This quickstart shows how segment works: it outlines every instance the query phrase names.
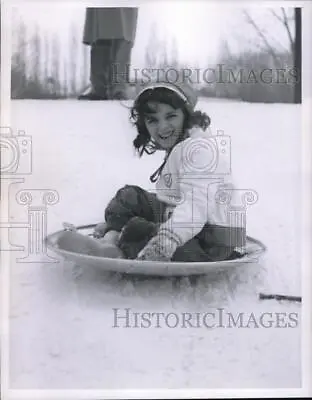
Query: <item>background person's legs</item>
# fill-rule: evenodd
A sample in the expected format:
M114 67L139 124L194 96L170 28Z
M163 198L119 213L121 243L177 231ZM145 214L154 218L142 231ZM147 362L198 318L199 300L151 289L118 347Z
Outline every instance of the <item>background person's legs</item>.
M90 74L91 90L87 93L79 96L78 99L97 100L105 100L109 98L109 94L110 68L112 53L113 40L101 40L91 45L90 58L91 59L90 66Z
M91 48L91 62L90 79L92 86L93 99L101 98L106 99L127 99L127 87L129 80L129 68L131 56L132 43L122 39L114 39L110 40L98 40Z
M131 57L132 43L122 39L106 40L99 40L91 46L91 56L90 79L92 87L91 92L84 96L80 96L81 99L85 98L97 100L104 99L127 99L127 88L129 81L129 68Z
M112 50L112 57L110 71L110 97L113 99L127 99L127 88L129 84L129 80L130 78L129 73L131 58L131 54L133 43L122 39L117 39L113 41Z
M138 13L138 9L129 7L104 8L86 8L86 15L83 36L83 44L91 46L91 64L90 79L92 87L89 92L78 97L80 99L97 100L112 99L127 99L127 84L129 81L127 75L120 75L116 82L114 82L113 68L117 64L120 71L127 74L127 64L130 64L131 52L135 39Z
M112 57L113 49L113 40L100 40L95 44L91 46L91 60L90 79L92 86L92 91L97 95L105 99L109 99L110 77L110 66Z

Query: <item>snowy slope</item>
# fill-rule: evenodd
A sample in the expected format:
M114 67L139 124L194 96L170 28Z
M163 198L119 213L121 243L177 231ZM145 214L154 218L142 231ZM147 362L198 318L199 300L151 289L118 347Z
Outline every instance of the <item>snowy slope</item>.
M129 278L74 266L68 263L46 264L21 264L12 262L11 276L10 353L10 387L18 389L189 388L280 388L301 387L300 356L300 327L277 328L277 313L286 313L286 321L293 312L300 320L300 306L294 303L258 302L258 291L264 291L300 295L300 107L293 105L268 105L202 100L198 106L211 116L214 130L221 130L232 139L232 168L238 188L256 190L259 195L258 203L249 207L247 216L248 234L262 240L268 247L268 253L260 264L251 264L228 273L199 278L194 282L187 279L149 279ZM10 213L13 221L26 221L26 209L16 203L14 196L19 189L53 189L58 191L61 201L48 209L48 232L59 230L64 220L78 225L102 221L105 204L123 184L136 184L150 190L149 176L159 165L163 155L159 154L141 159L135 157L131 145L135 132L128 122L128 109L117 102L40 101L13 101L12 106L12 124L15 129L23 129L33 140L33 172L24 183L13 185ZM235 315L243 312L246 319L252 313L259 319L262 313L272 313L275 322L272 328L207 328L203 325L198 328L114 328L114 307L124 313L127 306L132 312L195 313L217 312L220 308ZM12 242L27 245L27 238L25 229L16 229L12 231Z

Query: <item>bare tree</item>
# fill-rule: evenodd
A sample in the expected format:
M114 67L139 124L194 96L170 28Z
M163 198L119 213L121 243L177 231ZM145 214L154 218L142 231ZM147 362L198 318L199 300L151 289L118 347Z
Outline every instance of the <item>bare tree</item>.
M74 23L71 25L70 34L70 53L69 51L70 57L70 91L71 95L76 95L77 91L77 65L78 43L78 39L76 39L80 36L77 34L77 27Z
M16 48L12 56L11 82L11 97L14 98L19 97L25 91L27 80L27 67L26 63L27 57L26 50L27 46L26 41L26 27L23 21L20 22L16 31L16 39L17 43Z
M151 28L148 43L145 52L145 66L148 68L154 68L158 63L157 55L159 54L159 49L161 45L160 42L158 35L158 31L156 23L154 23Z
M66 58L63 62L63 74L64 78L63 85L63 90L62 90L64 98L68 97L69 90L68 85L68 68L67 61Z
M293 8L290 13L287 13L286 9L282 7L279 14L274 9L269 9L271 14L279 24L281 24L285 31L288 41L288 47L285 51L289 52L292 58L292 65L296 72L296 77L294 95L294 103L301 103L301 68L302 70L301 53L302 48L301 41L301 33L302 29L301 16L301 8ZM247 11L243 9L243 13L247 22L252 26L260 38L266 50L272 57L275 63L275 66L279 67L283 66L280 56L281 53L278 52L273 44L273 40L265 30L259 26ZM293 22L295 27L294 32L292 28Z
M175 36L173 39L172 37L171 48L171 56L172 58L171 63L173 66L177 66L179 63L179 55L177 41Z
M275 66L281 67L281 61L279 57L276 44L276 40L274 37L270 36L268 32L258 24L246 10L243 10L243 14L248 24L251 25L261 40L263 45L262 50L266 50L271 56L275 63ZM285 8L281 8L281 16L273 9L269 9L270 14L283 26L287 35L289 43L286 51L294 55L294 40L290 25L293 17L287 14Z
M47 32L43 33L39 30L38 24L35 25L32 35L29 35L25 24L22 19L15 18L14 24L16 28L14 30L14 50L12 56L11 81L11 98L43 98L58 97L60 86L60 75L59 71L60 57L60 45L58 36L55 34L51 41L50 35Z
M50 57L50 43L49 36L46 31L44 35L44 70L43 74L45 84L46 83L48 79L49 75Z
M295 8L295 31L294 54L294 67L297 72L297 79L295 87L294 99L295 103L302 103L302 82L301 78L302 64L302 19L301 8Z
M53 88L53 95L58 97L59 93L59 88L60 84L59 82L60 76L59 72L60 64L60 47L59 38L57 34L54 34L52 42L52 68Z
M293 17L287 15L285 8L282 7L281 10L282 15L281 16L276 13L273 9L270 10L273 16L283 25L286 30L289 41L290 47L291 52L294 53L294 46L295 44L294 39L291 32L290 24L290 20L293 20Z
M150 73L157 79L163 78L175 80L179 79L180 70L182 69L182 64L180 65L178 54L178 48L176 38L164 37L160 38L158 32L156 23L154 23L151 29L148 43L146 48L145 55L145 67L150 69Z
M40 69L41 53L40 32L38 24L36 24L35 27L35 31L32 38L31 43L31 58L30 56L31 64L31 71L32 81L37 85L39 84L40 80Z

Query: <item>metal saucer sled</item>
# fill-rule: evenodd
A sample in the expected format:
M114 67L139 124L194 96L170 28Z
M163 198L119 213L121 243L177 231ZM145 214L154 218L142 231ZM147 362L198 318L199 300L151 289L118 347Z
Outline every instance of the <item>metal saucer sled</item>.
M157 276L179 276L202 275L214 271L225 270L252 262L254 263L258 262L260 258L266 251L265 245L260 241L249 236L246 239L246 254L242 257L231 260L211 262L162 262L133 260L118 258L110 258L94 256L83 254L65 250L59 247L58 240L64 230L60 230L45 237L45 243L48 249L59 255L64 259L72 262L78 265L86 267L94 267L106 271L111 271L123 273ZM79 233L86 235L91 235L95 225L84 225L76 228Z

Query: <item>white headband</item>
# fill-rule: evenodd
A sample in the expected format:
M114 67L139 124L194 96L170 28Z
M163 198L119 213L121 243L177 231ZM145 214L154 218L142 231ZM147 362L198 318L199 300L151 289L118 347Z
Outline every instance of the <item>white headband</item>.
M140 91L136 97L136 101L138 99L141 94L150 89L161 88L163 87L168 89L176 93L180 98L186 102L188 101L187 97L184 94L184 93L172 84L168 83L154 83L156 84L152 84L144 88Z

